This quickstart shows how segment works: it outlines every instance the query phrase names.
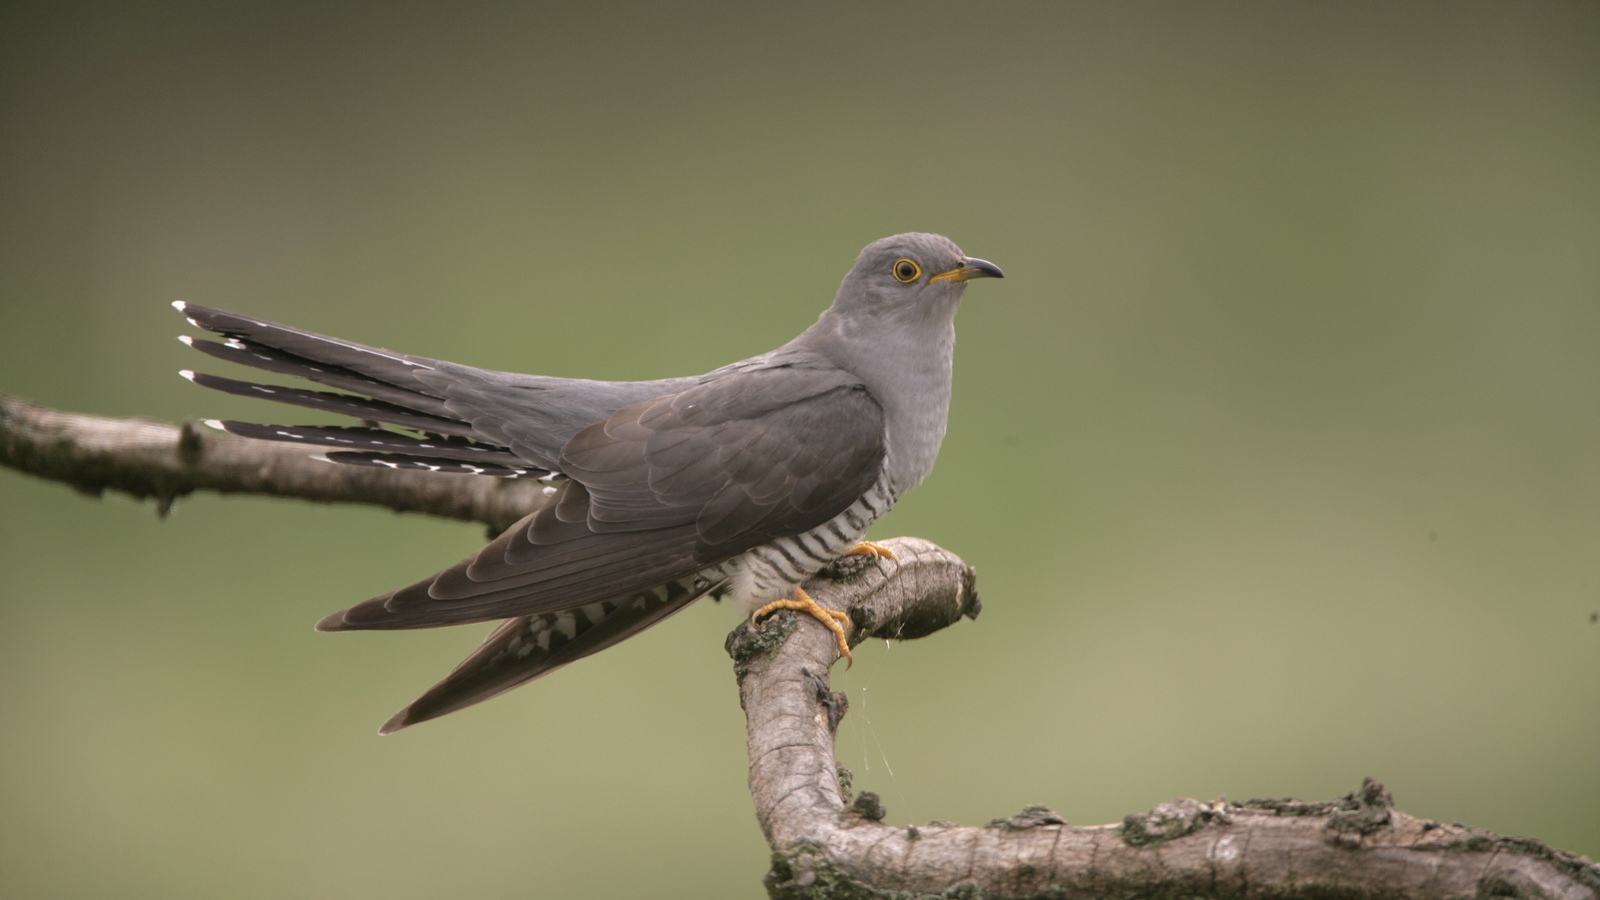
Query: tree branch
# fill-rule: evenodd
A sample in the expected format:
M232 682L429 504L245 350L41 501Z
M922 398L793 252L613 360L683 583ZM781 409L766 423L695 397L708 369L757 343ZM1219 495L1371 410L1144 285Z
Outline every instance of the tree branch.
M728 637L749 732L750 784L759 822L774 851L766 883L771 896L784 898L1169 896L1440 898L1507 896L1600 900L1600 866L1534 841L1417 819L1394 810L1387 791L1370 779L1360 790L1332 802L1258 800L1239 803L1175 800L1115 825L1072 827L1040 805L980 828L938 823L901 829L883 825L884 805L868 791L852 798L847 773L833 759L833 735L847 707L845 696L831 691L827 674L838 653L831 632L787 610L769 618L759 630L743 625ZM487 524L497 533L542 503L543 485L533 482L324 464L294 445L240 439L185 426L61 413L0 394L0 463L96 495L107 489L156 498L163 513L176 498L198 490L294 497L321 502L357 502ZM897 560L848 557L805 586L818 603L851 613L851 641L923 637L979 612L972 569L951 553L918 538L888 540Z
M829 688L828 670L839 655L832 634L806 616L783 612L756 629L744 624L728 637L748 726L751 789L760 823L774 851L766 886L776 898L966 897L1023 898L1198 896L1392 898L1534 897L1600 899L1600 866L1533 840L1501 837L1475 829L1418 819L1393 809L1388 791L1369 778L1361 789L1335 801L1254 800L1241 803L1174 800L1113 825L1073 827L1042 805L978 828L939 823L901 829L881 824L885 810L878 796L865 792L851 799L848 773L833 760L834 734L846 710L845 696ZM979 612L972 570L951 553L918 538L887 540L899 560L874 562L852 557L803 586L819 604L851 613L851 644L872 636L891 639L923 636Z
M163 516L176 499L198 490L299 498L324 503L361 503L486 524L495 535L539 506L544 486L533 480L484 478L420 471L331 464L315 459L304 446L233 437L186 421L181 427L142 419L116 419L52 410L0 393L0 465L68 484L93 497L108 489L155 500Z

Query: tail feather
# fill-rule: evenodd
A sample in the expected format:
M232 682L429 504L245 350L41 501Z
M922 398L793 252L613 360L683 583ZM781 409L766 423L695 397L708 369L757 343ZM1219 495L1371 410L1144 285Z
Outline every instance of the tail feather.
M305 359L342 368L399 387L421 390L424 386L415 376L419 371L432 370L438 361L367 346L242 315L179 301L172 304L198 327L266 347L277 349Z
M342 456L355 457L349 461L361 462L370 459L416 459L430 462L455 461L515 470L522 475L536 470L505 448L483 443L443 437L418 437L378 428L345 426L295 426L254 424L229 420L208 420L208 424L235 435L258 439L291 442L333 448Z
M341 451L333 451L320 457L328 462L394 469L413 469L449 474L467 474L511 478L526 476L531 474L545 476L544 470L527 467L510 466L487 462L467 462L453 459L389 453Z
M348 394L290 388L184 372L184 376L208 388L389 424L426 433L459 437L512 450L531 471L554 471L564 445L573 435L627 405L682 390L697 382L693 377L644 382L608 382L497 372L371 347L208 307L179 302L172 304L197 327L223 336L221 342L182 337L186 344L214 358L282 375L304 378ZM389 458L378 452L337 451L326 456L335 462L434 468L443 457Z
M469 424L453 419L421 413L396 404L352 395L247 382L184 370L181 374L197 384L230 394L268 399L288 404L361 419L375 420L429 433L474 438L476 434Z
M690 577L634 594L558 612L512 618L498 625L478 648L432 688L388 720L379 730L382 735L477 704L609 647L671 616L697 599L723 587Z
M180 335L179 340L188 346L214 358L270 372L302 378L338 389L389 402L432 415L451 416L444 400L435 393L392 385L342 367L322 364L275 349L236 338L229 338L224 344Z

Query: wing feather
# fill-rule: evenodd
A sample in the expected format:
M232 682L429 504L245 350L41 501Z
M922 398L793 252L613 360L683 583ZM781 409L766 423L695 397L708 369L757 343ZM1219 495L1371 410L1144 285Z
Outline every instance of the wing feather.
M372 599L323 621L324 630L419 628L566 610L684 578L778 537L800 534L837 516L869 490L878 477L884 454L882 409L862 386L836 367L741 371L682 392L633 404L576 433L563 449L557 467L569 477L552 503L523 520L471 558L410 587Z
M566 613L525 616L507 620L492 630L480 646L438 683L390 719L379 731L384 734L479 703L560 668L576 660L608 648L680 611L718 585L673 582L652 591L602 602Z

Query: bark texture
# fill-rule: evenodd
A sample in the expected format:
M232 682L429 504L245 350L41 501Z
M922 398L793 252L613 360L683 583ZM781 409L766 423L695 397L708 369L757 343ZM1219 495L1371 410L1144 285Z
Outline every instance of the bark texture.
M1475 829L1418 819L1395 810L1389 793L1371 778L1351 794L1326 803L1271 799L1240 803L1178 799L1111 825L1075 827L1041 805L977 828L938 823L904 829L884 825L884 805L873 793L850 794L847 772L833 760L834 733L847 708L844 695L831 691L827 673L839 654L833 636L810 618L781 612L756 630L744 624L728 638L748 724L751 789L759 822L774 851L766 885L772 898L1059 898L1122 897L1557 898L1600 899L1600 866L1532 840L1502 837ZM886 540L898 560L848 558L804 586L814 600L852 615L851 645L869 637L893 639L923 636L979 612L973 572L950 552L915 537Z
M0 464L51 480L60 481L94 497L108 489L155 500L163 516L175 500L197 490L290 497L325 503L362 503L486 524L495 535L537 507L543 498L542 486L534 480L512 480L334 464L315 459L305 446L239 438L188 422L178 426L141 419L117 419L52 410L0 393Z
M851 795L848 773L833 760L833 734L846 711L846 697L831 690L827 673L839 654L833 636L811 618L782 611L754 629L745 624L728 636L749 733L750 783L759 822L774 851L766 889L776 898L984 898L1177 897L1412 898L1524 897L1600 900L1600 866L1540 843L1415 818L1394 810L1388 792L1374 781L1334 801L1254 800L1241 803L1174 800L1117 824L1075 828L1041 805L977 828L938 823L904 829L883 825L883 803L870 792ZM195 427L62 413L0 394L0 463L96 495L108 489L156 499L163 513L175 499L197 490L293 497L321 502L355 502L484 523L496 534L543 502L538 482L333 465L313 459L303 447L234 438ZM953 554L918 538L887 540L897 559L845 558L804 587L819 603L851 614L850 640L920 638L980 612L973 570Z

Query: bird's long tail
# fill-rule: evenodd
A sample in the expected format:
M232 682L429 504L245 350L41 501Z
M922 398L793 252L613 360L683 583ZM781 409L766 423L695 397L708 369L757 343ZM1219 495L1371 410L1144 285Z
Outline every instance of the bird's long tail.
M443 387L463 367L451 367L452 375L439 370L448 365L431 359L392 352L199 305L178 302L173 305L196 326L223 336L223 342L181 336L183 343L211 357L281 375L294 376L337 389L322 391L243 381L185 370L181 374L197 384L226 393L257 398L362 419L364 425L332 427L261 425L229 420L207 420L213 427L246 437L326 447L325 457L333 462L502 476L551 475L500 445L489 443L447 402ZM383 422L419 433L417 437L377 426Z

